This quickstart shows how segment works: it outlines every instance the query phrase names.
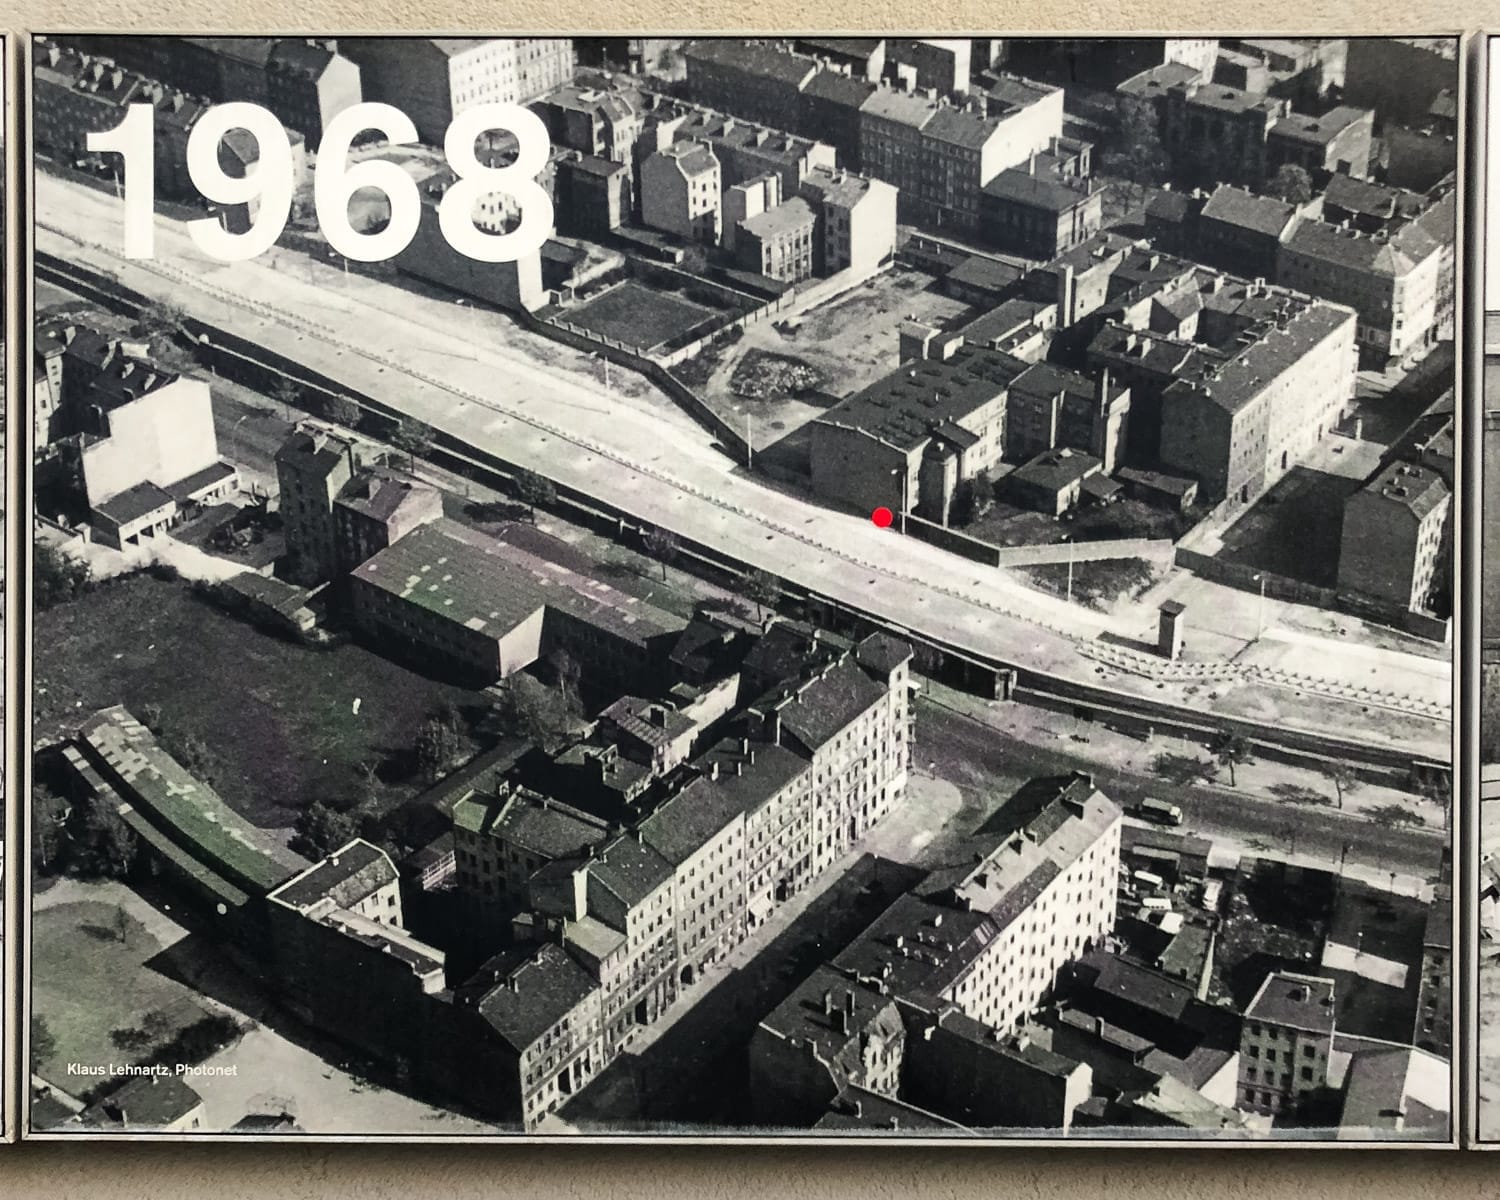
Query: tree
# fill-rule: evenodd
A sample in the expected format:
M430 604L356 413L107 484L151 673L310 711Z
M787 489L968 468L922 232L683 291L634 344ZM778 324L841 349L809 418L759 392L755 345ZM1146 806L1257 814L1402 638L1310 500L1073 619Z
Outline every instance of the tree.
M162 365L179 372L190 370L198 364L195 353L186 347L198 345L197 337L187 328L187 317L183 310L168 302L155 302L142 309L130 332L135 337L147 342L152 358Z
M351 429L357 429L364 415L364 410L360 404L349 396L338 394L330 394L320 397L318 403L318 411L324 418L333 423Z
M281 407L287 420L292 420L292 410L305 406L304 388L291 378L281 377L273 385L270 392L270 398Z
M44 1017L37 1015L32 1015L30 1025L30 1051L32 1067L35 1070L54 1056L57 1050L56 1041Z
M523 469L515 475L514 484L517 497L526 504L534 522L537 506L548 507L555 504L557 498L555 486L551 480L533 471Z
M116 811L99 801L94 801L85 808L80 819L78 835L71 860L75 873L84 878L124 879L128 877L134 865L138 848L136 837Z
M298 814L294 825L295 833L289 843L291 850L315 860L323 859L352 840L357 835L359 819L357 810L341 811L319 800L315 800Z
M1308 203L1313 197L1313 185L1309 173L1299 165L1289 163L1283 165L1268 183L1266 190L1268 195L1298 206Z
M1235 773L1236 765L1252 762L1252 752L1249 742L1243 736L1225 729L1215 736L1209 747L1219 765L1229 769L1231 787L1236 786Z
M1132 185L1136 203L1143 197L1146 187L1162 183L1170 171L1171 162L1159 136L1156 109L1150 102L1134 97L1120 96L1117 103L1118 123L1115 148L1102 156L1100 164L1103 172Z
M661 564L663 582L666 581L667 566L675 559L679 551L679 545L676 537L669 531L656 527L648 530L644 538L644 545L647 553Z
M503 735L522 738L548 751L565 743L573 728L575 717L561 688L548 687L532 676L523 673L514 675L500 685L493 711L496 726Z
M88 588L91 576L91 568L87 562L49 544L36 542L33 553L33 595L37 610L46 610L71 600Z
M431 783L440 777L447 766L458 753L459 739L455 728L436 715L425 720L419 728L415 744L417 763L425 778Z
M757 569L749 572L744 578L741 589L745 598L756 605L758 619L763 619L765 607L773 608L781 598L781 590L779 582L774 576L763 570Z
M1324 772L1335 787L1338 807L1342 809L1345 792L1353 793L1360 785L1359 778L1347 763L1340 761L1332 761L1324 767Z
M66 844L66 824L72 809L68 802L43 784L34 784L32 791L31 843L34 869L43 874L54 870Z
M430 452L434 441L435 431L425 423L413 418L403 418L396 425L390 437L390 443L408 456L408 470L415 471L415 458L419 455L425 455Z

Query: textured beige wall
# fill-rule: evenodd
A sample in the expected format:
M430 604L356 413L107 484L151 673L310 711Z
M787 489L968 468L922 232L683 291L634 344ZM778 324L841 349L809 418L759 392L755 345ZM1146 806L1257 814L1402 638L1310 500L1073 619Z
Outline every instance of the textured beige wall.
M1220 1198L1408 1200L1500 1194L1500 1158L1475 1153L1256 1150L1159 1152L1090 1150L1024 1151L971 1147L925 1150L887 1149L519 1147L242 1146L49 1143L0 1147L0 1197L232 1200L251 1196L295 1200L348 1195L368 1200L523 1196L539 1200L616 1197L667 1200L795 1197L799 1200L977 1197L1036 1200L1208 1200ZM1500 0L1429 0L1425 3L1283 0L1227 6L1220 0L1006 3L896 3L891 0L762 0L751 7L714 0L658 0L636 6L592 0L521 0L504 6L469 0L366 4L353 0L261 0L232 18L236 6L193 0L21 0L5 4L0 20L16 32L63 28L178 33L390 31L683 32L817 29L821 31L914 31L1115 33L1146 32L1439 34L1500 27Z

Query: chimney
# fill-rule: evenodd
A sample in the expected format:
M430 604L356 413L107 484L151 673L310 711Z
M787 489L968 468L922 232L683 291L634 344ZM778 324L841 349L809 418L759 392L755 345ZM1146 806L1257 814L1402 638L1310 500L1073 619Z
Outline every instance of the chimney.
M719 779L720 769L720 764L718 760L714 760L711 764L710 773L711 780L716 781Z
M736 777L742 777L744 769L744 760L740 759L735 761L735 773Z
M825 990L823 998L823 1007L825 1016L831 1016L834 1008L832 990Z

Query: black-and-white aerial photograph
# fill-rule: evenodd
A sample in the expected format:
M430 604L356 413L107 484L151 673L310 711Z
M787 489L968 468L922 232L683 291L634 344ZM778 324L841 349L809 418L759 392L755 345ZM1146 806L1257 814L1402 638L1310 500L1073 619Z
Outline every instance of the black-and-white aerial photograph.
M33 479L30 884L24 1029L28 1136L793 1138L1453 1142L1455 237L1461 199L1457 38L884 36L750 38L34 36L28 47Z

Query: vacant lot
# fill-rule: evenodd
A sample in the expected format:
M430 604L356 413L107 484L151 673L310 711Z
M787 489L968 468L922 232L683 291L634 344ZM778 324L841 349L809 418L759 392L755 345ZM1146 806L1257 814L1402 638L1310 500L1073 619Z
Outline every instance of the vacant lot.
M1219 557L1258 570L1264 570L1321 587L1333 587L1336 581L1344 502L1360 485L1360 480L1296 466L1223 534L1224 548Z
M70 1062L100 1066L140 1063L182 1030L210 1014L189 989L146 965L164 947L143 925L111 902L80 901L39 908L33 916L32 983L33 1011L42 1018L55 1046L53 1052L37 1064L40 1075L75 1095L115 1081L67 1077L66 1064Z
M212 784L232 807L263 828L285 827L310 800L364 795L373 787L377 807L389 807L415 794L422 785L405 764L420 721L446 699L460 706L476 704L477 694L425 678L356 645L320 651L289 643L230 616L195 595L186 584L137 575L105 584L75 601L36 615L35 709L38 738L64 731L98 708L123 703L139 718L153 711L168 746L196 737L207 749ZM364 763L378 769L374 784L365 783Z
M1063 541L1066 534L1075 543L1140 538L1177 540L1191 528L1196 519L1195 514L1171 511L1128 498L1105 506L1086 505L1059 519L999 500L984 516L962 528L968 535L998 546L1042 545Z
M633 280L627 280L563 314L567 321L617 341L645 350L686 332L705 320L720 315L714 310L673 293L656 290Z
M1113 559L1074 563L1070 569L1068 563L1040 565L1016 568L1034 587L1101 611L1107 611L1117 602L1134 600L1164 576L1166 569L1158 564L1140 559Z

